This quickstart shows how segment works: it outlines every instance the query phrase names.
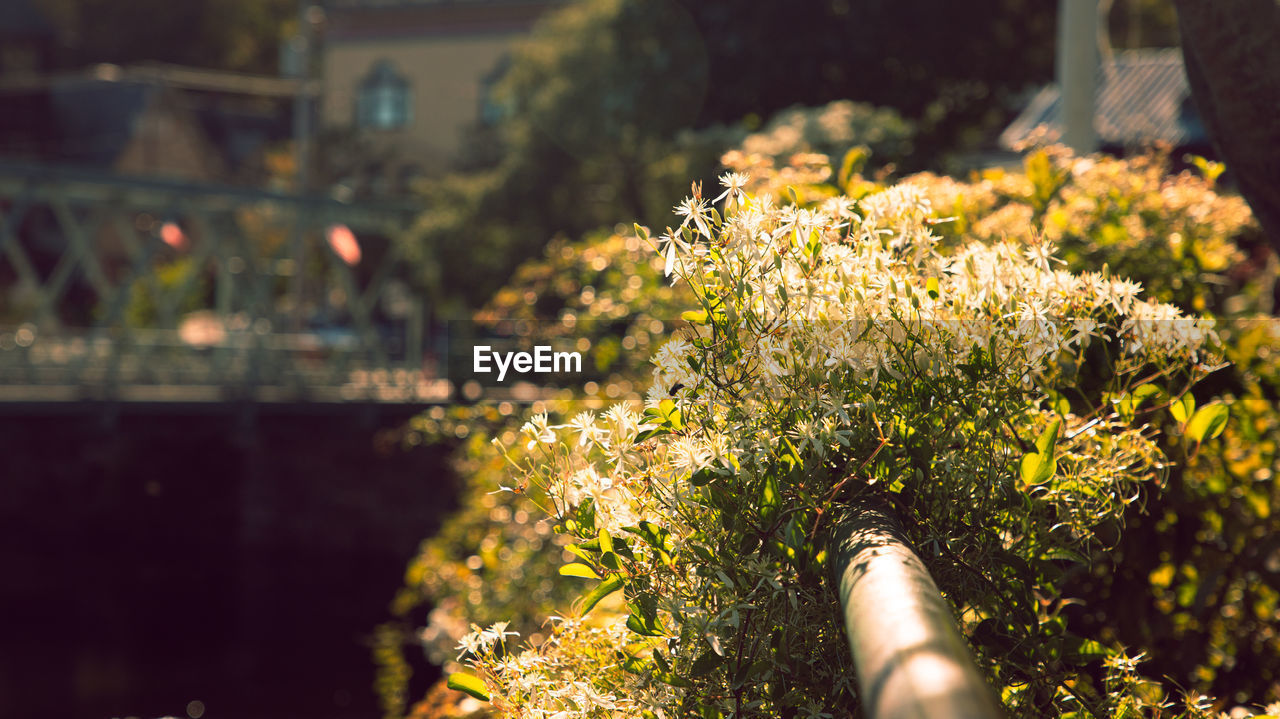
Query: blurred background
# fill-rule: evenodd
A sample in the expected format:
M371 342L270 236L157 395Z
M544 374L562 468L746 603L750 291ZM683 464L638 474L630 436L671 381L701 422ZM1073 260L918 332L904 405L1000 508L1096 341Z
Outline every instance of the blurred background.
M1171 0L1107 0L1080 26L1043 0L807 0L785 3L653 0L4 0L0 5L0 512L1 716L371 717L403 710L404 696L423 696L440 668L385 623L417 630L436 598L388 603L422 569L418 548L467 493L452 454L472 430L442 421L455 395L441 369L447 322L486 311L556 317L570 297L599 308L584 277L621 257L650 273L631 246L582 253L566 244L632 225L663 226L694 180L713 188L727 150L779 160L809 151L840 159L857 146L856 170L879 182L926 170L961 178L1023 165L1021 149L1047 127L1079 153L1102 151L1122 158L1162 146L1176 171L1214 152L1189 91Z

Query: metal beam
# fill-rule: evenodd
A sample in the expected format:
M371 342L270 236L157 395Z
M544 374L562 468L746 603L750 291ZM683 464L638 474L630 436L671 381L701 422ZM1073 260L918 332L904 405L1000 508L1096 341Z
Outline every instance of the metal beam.
M320 195L303 195L254 189L222 184L128 176L79 168L18 162L0 161L0 196L25 198L29 202L49 201L54 198L63 198L73 203L102 203L152 209L170 204L177 198L183 198L210 211L231 211L260 202L289 208L297 204L307 216L321 215L355 228L402 227L411 221L421 209L421 205L411 201L364 201L357 205L345 203Z
M837 525L832 552L846 631L858 675L863 715L871 719L992 719L1002 716L991 690L974 663L951 610L922 563L904 539L900 527L886 508L866 503L850 510Z

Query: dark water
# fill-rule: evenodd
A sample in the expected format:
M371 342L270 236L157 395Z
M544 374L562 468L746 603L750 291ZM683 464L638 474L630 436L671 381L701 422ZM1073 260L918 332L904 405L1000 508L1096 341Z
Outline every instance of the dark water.
M69 413L0 417L0 717L94 719L109 717L351 718L379 717L369 643L373 628L387 617L387 606L419 541L433 532L454 501L454 486L438 449L401 450L387 433L407 416L334 411L320 416L293 411L125 412L107 422L98 411L83 407ZM423 685L436 670L419 662L414 685Z

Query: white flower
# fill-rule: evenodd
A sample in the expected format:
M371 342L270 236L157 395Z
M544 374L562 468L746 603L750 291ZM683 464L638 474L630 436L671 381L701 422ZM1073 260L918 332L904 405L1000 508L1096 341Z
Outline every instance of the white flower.
M743 189L749 180L749 176L744 173L728 172L718 178L722 186L726 188L720 195L713 199L713 202L718 202L727 197L730 198L731 203L740 202L745 198L745 193Z
M661 236L660 240L663 244L662 252L664 257L664 276L669 277L678 264L679 252L689 253L691 249L690 245L685 241L678 231L672 231L669 227L666 233Z
M526 447L531 450L539 444L553 444L556 440L556 434L548 424L547 416L544 412L535 415L522 426L522 431L531 438Z
M572 430L578 432L579 436L578 447L589 446L594 442L601 441L607 434L606 430L597 426L595 422L596 418L594 413L590 411L583 411L578 414L568 423L567 427Z
M705 200L700 197L691 197L686 199L674 208L675 213L684 218L680 228L686 227L692 222L699 233L710 240L713 236L707 221L706 215L708 207Z

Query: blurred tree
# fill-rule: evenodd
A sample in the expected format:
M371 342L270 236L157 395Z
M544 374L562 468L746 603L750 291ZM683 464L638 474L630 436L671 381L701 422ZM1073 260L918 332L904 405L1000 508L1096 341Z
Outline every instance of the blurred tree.
M1280 125L1275 116L1280 103L1280 46L1275 42L1280 33L1280 0L1216 0L1212 2L1176 0L1188 78L1194 100L1216 149L1229 167L1243 196L1248 201L1274 248L1280 249Z
M131 0L36 0L57 31L60 48L56 63L63 67L77 67L97 63L129 63L156 61L227 70L264 73L276 73L280 43L296 14L296 0Z
M967 4L936 0L811 0L804 2L759 4L747 10L732 2L688 3L708 46L711 80L702 122L728 122L750 115L765 115L794 103L814 105L843 98L892 107L922 124L910 170L933 166L941 153L975 147L987 139L987 132L1008 120L1014 97L1029 87L1052 79L1055 4L1034 0L976 0Z
M690 177L712 185L719 155L781 108L847 99L893 108L920 127L908 155L875 155L874 163L894 162L905 170L935 165L944 153L980 146L1010 116L1018 94L1052 76L1053 5L1034 0L979 0L963 5L940 0L803 0L744 7L725 0L587 0L550 15L515 53L488 100L494 121L476 132L474 147L463 162L466 172L427 186L424 212L409 240L425 268L426 283L439 289L438 308L461 296L473 307L483 301L517 265L558 233L571 237L633 219L661 228L673 199L687 194Z

